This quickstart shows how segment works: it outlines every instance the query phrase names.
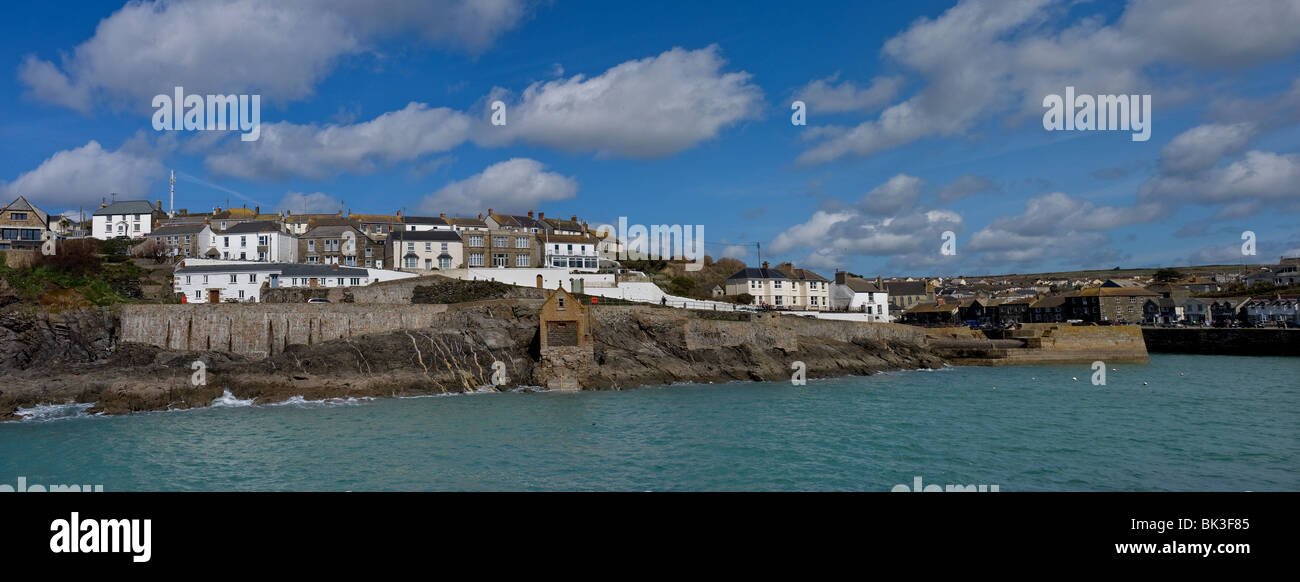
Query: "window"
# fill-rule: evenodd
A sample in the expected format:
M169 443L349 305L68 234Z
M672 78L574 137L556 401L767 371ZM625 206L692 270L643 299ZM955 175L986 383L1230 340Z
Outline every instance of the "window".
M525 237L517 237L516 240L516 248L526 249L530 247L529 239Z
M475 253L471 253L469 257L469 267L482 267L484 263L484 255L480 251Z
M318 264L318 257L316 256L308 256L307 259L307 264Z
M427 251L431 251L432 249L432 243L430 242L425 242L425 246L424 250Z
M15 212L10 215L12 221L23 221L27 220L27 213Z
M230 245L230 237L228 236L224 236L223 239L223 247L229 247Z
M257 275L254 273L250 273L249 276L249 282L254 284L257 280Z
M408 242L407 245L407 250L410 251L414 251L414 243L412 242Z
M441 242L441 251L445 253L446 252L448 251L449 246L447 242L443 242L442 244Z
M315 240L308 240L307 243L307 248L308 252L314 252L315 250Z
M474 235L469 237L469 246L475 247L479 247L483 246L483 237L480 235Z
M405 268L412 269L417 268L417 257L412 255L404 258L404 264Z
M507 237L502 236L494 237L494 241L493 243L495 247L502 248L507 247Z
M140 224L136 223L133 228L134 232L140 232L141 228L140 229Z
M240 236L240 247L245 249L247 245L246 236Z
M368 247L365 250L365 256L368 258L372 257L372 248ZM367 261L367 265L369 265L370 261Z
M361 278L355 277L354 277L350 279L350 284L355 286L361 284L360 279Z
M507 266L507 254L493 254L493 265L499 267L503 267Z
M196 299L200 299L201 297L201 291L199 290L195 290L194 293L194 295Z
M439 269L447 269L451 268L451 262L450 258L446 257L439 257Z
M344 278L341 278L341 277L337 279L337 285L339 286L343 286L344 284Z
M230 280L231 283L236 283L237 281L237 275L235 274L229 274Z
M238 293L238 297L241 299L243 299L245 295L245 291L243 290L239 290Z
M269 236L267 235L259 235L258 240L258 246L266 246L270 243L268 242Z
M517 254L515 267L529 267L530 265L529 255L523 254Z
M203 283L206 284L209 282L208 275L203 275Z
M191 277L190 275L186 275L185 279L185 283L186 285L190 285L191 283Z
M773 282L773 287L777 289L783 288L782 287L782 281L778 280L777 280Z
M775 296L775 304L779 306L780 305L782 305L783 297L778 295L779 296Z

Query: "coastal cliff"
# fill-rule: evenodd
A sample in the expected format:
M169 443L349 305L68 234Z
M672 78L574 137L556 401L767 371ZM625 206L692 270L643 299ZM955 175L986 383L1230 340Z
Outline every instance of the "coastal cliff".
M124 307L119 314L91 310L1 319L0 354L7 355L0 369L8 377L0 393L0 419L15 419L17 409L42 404L95 403L89 412L118 413L206 406L228 390L234 397L270 403L300 396L307 399L425 395L547 385L548 368L539 356L537 299L497 299L458 304L387 306L381 310L354 305L275 304L188 306L137 305ZM593 360L574 366L585 389L621 389L650 384L790 379L794 362L802 362L809 378L942 366L945 362L928 351L922 331L893 324L863 324L774 315L697 312L645 306L601 306L593 311ZM204 383L195 386L196 361L201 362ZM492 386L495 362L506 380ZM39 365L58 353L62 359L57 366Z

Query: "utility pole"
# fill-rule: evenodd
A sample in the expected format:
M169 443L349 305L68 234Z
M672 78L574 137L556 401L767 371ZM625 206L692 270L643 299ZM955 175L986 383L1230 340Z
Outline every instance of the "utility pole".
M174 195L175 175L174 170L170 170L169 187L169 205L168 214L169 218L174 217Z

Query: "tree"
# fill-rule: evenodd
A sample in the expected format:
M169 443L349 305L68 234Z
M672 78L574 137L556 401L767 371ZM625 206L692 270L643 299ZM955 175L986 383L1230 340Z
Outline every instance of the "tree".
M683 276L675 276L670 281L668 285L669 292L675 295L682 296L688 295L694 290L696 283L693 279Z
M166 245L155 239L149 239L133 248L131 254L137 258L150 258L156 263L162 263L168 258L168 249Z
M1166 283L1178 281L1184 277L1182 273L1175 269L1169 268L1164 268L1157 270L1154 274L1154 279L1158 282Z
M754 297L748 293L742 293L732 297L733 301L738 304L745 305L753 305Z

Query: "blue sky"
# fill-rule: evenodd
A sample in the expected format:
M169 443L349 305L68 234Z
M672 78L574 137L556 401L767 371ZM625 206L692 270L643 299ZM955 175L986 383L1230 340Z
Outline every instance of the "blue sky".
M532 209L591 222L703 225L708 253L756 261L752 242L762 243L763 259L791 261L828 274L838 267L869 275L962 274L1269 261L1300 252L1300 34L1300 5L1293 1L1079 2L1050 1L861 3L629 3L517 0L354 3L210 1L6 5L0 73L0 188L53 212L96 208L103 197L167 199L167 170L178 172L176 207L199 211L229 205L296 210L459 215ZM262 139L241 143L237 133L154 131L151 97L180 85L192 93L261 94ZM1048 132L1042 126L1042 98L1070 85L1080 94L1152 95L1152 138L1137 143L1124 131ZM488 125L488 103L499 98L508 106L506 127ZM1241 233L1256 232L1259 257L1241 257ZM791 101L807 103L807 126L791 125ZM940 254L943 231L957 233L957 255Z

